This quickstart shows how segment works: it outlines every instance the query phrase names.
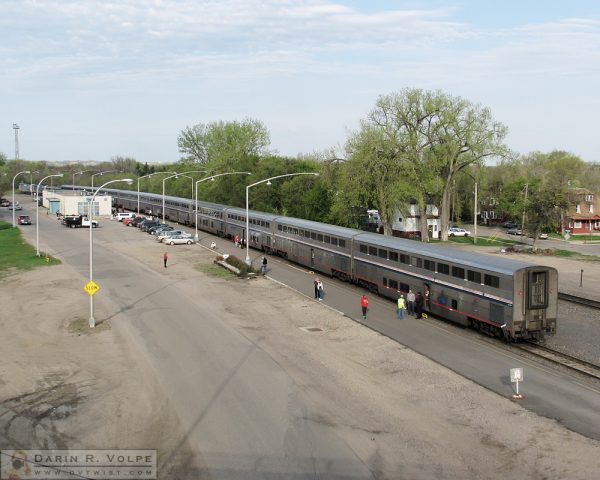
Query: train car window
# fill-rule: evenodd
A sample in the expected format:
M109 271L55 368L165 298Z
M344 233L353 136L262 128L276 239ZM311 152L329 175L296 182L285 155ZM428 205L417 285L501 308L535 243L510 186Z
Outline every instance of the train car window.
M442 263L437 263L437 271L442 274L449 275L450 273L450 268L448 264Z
M266 228L270 228L270 222L265 222L265 224Z
M469 281L481 284L481 273L476 271L468 270L467 273L467 278Z
M321 234L317 234L317 241L318 241L322 242L323 240L323 235Z
M331 237L329 236L324 236L324 242L329 244L330 242L331 244Z
M534 309L545 308L548 306L547 284L547 271L529 271L529 282L528 308Z
M408 284L400 283L400 290L404 292L408 292L410 289L409 285Z
M261 220L260 222L260 226L265 227L265 221Z
M383 249L378 249L378 255L379 257L387 260L387 250Z
M305 233L305 235L303 235L307 238L310 238L311 236L311 235L310 231L306 230Z
M344 248L345 248L345 240L341 239L339 241L339 247Z
M398 282L395 280L389 279L388 284L389 288L396 290L398 290Z
M335 237L331 237L331 244L337 246L338 244L338 239Z
M317 236L318 235L314 232L311 232L311 238L312 240L316 240Z
M400 254L400 263L405 264L409 264L410 262L410 258L409 256L404 254Z
M368 254L376 256L377 254L377 248L370 246L368 248Z
M294 234L297 235L298 235L299 232L297 228L294 228Z
M412 257L412 265L418 268L422 268L422 259L419 257Z
M459 309L458 308L457 300L453 299L451 299L451 308L455 310Z
M452 276L458 278L464 279L465 277L465 270L466 269L454 266L452 268Z
M386 288L388 285L388 281L386 277L383 277L383 284Z
M488 286L490 286L494 288L499 288L499 277L487 274L485 274L484 277L484 284Z
M435 262L428 260L424 260L424 267L426 270L435 271Z
M398 254L397 252L389 251L389 260L396 262L398 261Z
M278 231L283 231L283 226L282 225L278 225Z
M360 248L360 253L365 253L366 255L367 251L367 246L362 244L360 244L359 250Z

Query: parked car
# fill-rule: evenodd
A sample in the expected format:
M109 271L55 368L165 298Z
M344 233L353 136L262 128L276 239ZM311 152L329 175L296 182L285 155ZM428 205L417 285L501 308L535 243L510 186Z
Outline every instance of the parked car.
M150 220L149 218L142 216L137 216L139 217L135 217L132 222L127 225L132 226L139 227L139 226L142 222Z
M156 221L145 221L147 222L142 222L140 225L140 230L144 232L148 232L150 228L161 225L160 224L160 222Z
M190 245L194 243L194 241L190 236L178 235L173 235L163 241L167 244L169 245L182 244L186 244Z
M185 236L191 239L192 235L186 232L179 230L172 230L170 231L162 232L161 234L157 236L157 241L162 242L160 241L164 241L172 236L178 235Z
M81 215L74 216L70 215L63 218L62 224L66 226L71 228L88 227L90 226L90 222L88 218ZM99 225L98 221L92 219L92 227L96 229Z
M548 234L546 233L540 233L538 238L541 239L545 240L548 239Z
M165 225L167 226L158 227L151 230L151 234L157 236L163 233L174 230L175 229L171 226Z
M10 201L6 199L2 199L0 202L0 206L4 207L8 207L11 206L11 202Z
M147 231L149 234L153 234L155 231L159 230L159 231L164 228L168 227L168 225L161 223L158 224L158 225L148 228Z
M135 218L136 216L136 214L132 212L118 212L115 216L116 219L121 222L125 219L130 218Z
M13 210L18 211L23 209L23 208L20 204L16 203L14 204L16 205L9 205L8 208L9 210Z
M31 225L31 220L29 216L30 215L19 215L17 218L17 223L20 225Z
M458 237L460 236L464 237L468 236L472 233L471 232L461 228L456 227L452 227L448 229L448 234L450 237L454 237L454 236Z
M522 235L523 233L521 229L516 228L512 228L507 231L507 234L512 235Z

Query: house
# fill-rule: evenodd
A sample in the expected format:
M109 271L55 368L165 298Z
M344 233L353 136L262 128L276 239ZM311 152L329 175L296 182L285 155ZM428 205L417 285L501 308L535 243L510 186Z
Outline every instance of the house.
M567 190L567 196L568 206L563 215L562 230L570 230L571 234L583 234L600 233L600 202L597 195L585 188L571 188Z
M396 209L393 219L392 228L392 232L393 236L413 238L420 236L421 216L419 212L419 208L416 203L412 202L404 206L405 215L401 213L401 209ZM440 225L441 221L439 215L438 207L429 203L426 207L427 217L427 222L430 238L439 239Z

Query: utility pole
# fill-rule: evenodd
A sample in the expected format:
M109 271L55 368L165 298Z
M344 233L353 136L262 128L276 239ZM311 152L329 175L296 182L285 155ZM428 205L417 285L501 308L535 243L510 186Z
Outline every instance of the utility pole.
M521 228L522 236L524 233L524 228L526 211L524 206L524 208L522 216L522 224ZM526 184L525 187L525 204L526 204L528 193L528 184Z
M15 123L13 123L13 128L15 132L15 160L16 162L19 158L19 152L18 135L19 125Z

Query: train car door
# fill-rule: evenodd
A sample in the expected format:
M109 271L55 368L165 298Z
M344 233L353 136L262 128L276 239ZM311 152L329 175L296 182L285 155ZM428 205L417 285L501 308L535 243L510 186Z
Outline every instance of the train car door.
M424 282L423 287L424 305L424 309L429 312L431 311L430 292L430 285Z
M310 253L310 262L311 268L314 267L315 253L313 248L311 248Z

